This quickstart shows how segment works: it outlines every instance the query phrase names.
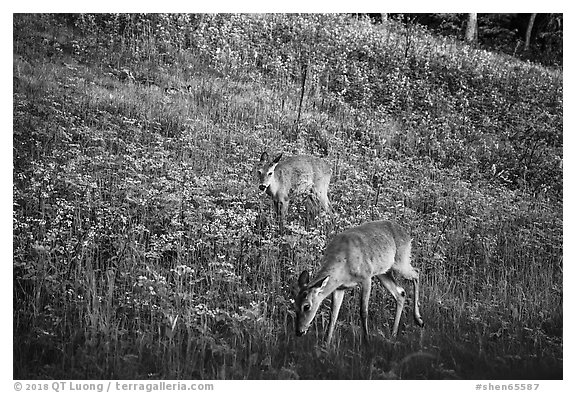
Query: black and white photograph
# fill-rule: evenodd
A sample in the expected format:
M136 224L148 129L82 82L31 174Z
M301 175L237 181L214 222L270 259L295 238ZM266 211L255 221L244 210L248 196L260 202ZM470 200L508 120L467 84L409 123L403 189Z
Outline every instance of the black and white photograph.
M564 369L563 13L155 12L13 12L12 138L5 150L12 167L11 225L12 237L12 383L13 390L100 391L98 381L112 381L108 391L128 391L121 386L137 379L153 390L231 391L219 380L394 380L396 390L404 380L468 381L461 391L505 390L554 392L551 384L571 377ZM354 390L371 385L342 385Z

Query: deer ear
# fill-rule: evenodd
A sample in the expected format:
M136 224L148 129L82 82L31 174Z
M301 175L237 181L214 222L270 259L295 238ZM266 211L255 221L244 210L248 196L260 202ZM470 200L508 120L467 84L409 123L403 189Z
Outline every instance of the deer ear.
M268 160L268 154L267 152L263 152L260 159L260 162L267 162Z
M329 280L330 276L328 276L322 280L319 290L321 292L326 286Z
M329 280L330 276L328 276L323 279L316 281L311 285L310 284L310 288L313 288L320 292L325 288Z
M282 157L283 153L280 153L273 161L273 163L278 163Z
M309 274L307 270L306 270L302 272L299 277L298 282L299 287L302 288L306 286L308 284L309 280Z

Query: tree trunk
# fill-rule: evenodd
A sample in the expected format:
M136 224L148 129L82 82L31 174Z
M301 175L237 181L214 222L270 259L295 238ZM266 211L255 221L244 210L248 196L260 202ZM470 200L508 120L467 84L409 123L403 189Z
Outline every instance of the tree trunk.
M471 43L475 43L477 39L477 13L469 13L468 16L468 20L466 30L465 38L467 42Z
M532 13L530 17L529 23L527 28L526 31L524 47L524 51L528 51L530 44L532 31L535 19L537 14L536 13Z
M380 14L381 18L381 23L385 23L388 19L388 13L382 13Z

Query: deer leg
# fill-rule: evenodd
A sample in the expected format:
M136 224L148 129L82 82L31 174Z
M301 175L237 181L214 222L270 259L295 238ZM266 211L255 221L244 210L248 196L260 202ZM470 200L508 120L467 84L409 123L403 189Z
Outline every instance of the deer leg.
M403 288L398 285L390 272L377 276L386 289L391 293L394 298L396 302L396 312L392 332L392 337L396 337L398 331L399 325L400 320L405 302L406 294Z
M320 187L322 188L315 189L315 194L323 209L328 213L332 213L330 203L327 194L327 188L326 188Z
M287 212L289 204L289 199L286 197L279 197L279 203L278 201L279 206L278 210L279 216L281 219L285 219Z
M420 303L419 298L419 272L410 265L405 265L399 269L395 270L399 273L405 278L411 281L413 285L414 291L414 320L417 325L421 327L424 326L424 323L420 313L419 307Z
M414 272L415 274L413 279L412 279L414 290L414 318L415 322L418 326L423 327L424 323L420 313L419 307L420 303L419 298L419 275L418 273L415 269Z
M332 296L331 315L329 326L328 328L327 345L330 345L338 316L340 310L344 295L345 291L337 289L333 292Z
M309 193L306 198L305 205L305 213L304 217L305 223L305 228L308 230L310 226L314 219L316 212L316 208L317 204L312 193Z
M282 219L281 214L281 202L278 200L273 200L274 208L276 214L276 218L279 228L280 233L284 232L283 231Z
M288 208L289 201L288 198L279 195L277 201L274 201L274 204L276 212L279 228L281 233L283 233L283 225L286 215Z
M360 312L361 321L364 337L364 343L368 345L368 326L367 321L369 300L371 289L371 278L366 279L362 284Z

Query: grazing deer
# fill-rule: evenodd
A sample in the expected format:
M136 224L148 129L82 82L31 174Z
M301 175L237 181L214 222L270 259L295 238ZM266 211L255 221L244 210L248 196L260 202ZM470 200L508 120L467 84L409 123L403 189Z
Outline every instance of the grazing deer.
M304 155L299 155L284 159L280 161L282 157L282 152L270 163L268 155L265 151L261 156L258 167L259 189L265 192L272 197L277 214L281 223L287 212L289 203L289 195L294 192L297 193L307 193L314 199L320 203L324 210L331 212L330 204L327 193L331 175L331 170L328 164L324 161L316 157Z
M296 335L301 336L307 332L323 300L332 293L332 306L331 317L328 329L327 344L330 344L343 298L345 289L352 288L358 284L362 285L360 314L364 337L364 343L368 342L367 316L372 277L377 277L387 290L391 292L396 301L396 313L391 336L396 336L406 297L404 289L397 284L392 274L394 272L414 283L414 321L420 326L424 326L419 309L419 274L411 265L411 239L405 230L396 223L389 221L374 221L348 229L336 235L327 247L323 259L323 265L310 282L308 271L303 271L298 279L299 292L295 300L296 314Z

